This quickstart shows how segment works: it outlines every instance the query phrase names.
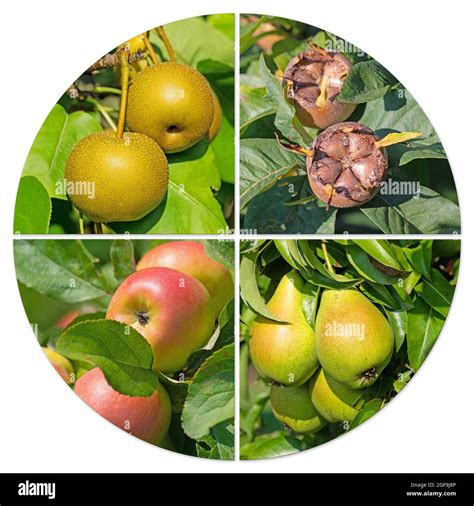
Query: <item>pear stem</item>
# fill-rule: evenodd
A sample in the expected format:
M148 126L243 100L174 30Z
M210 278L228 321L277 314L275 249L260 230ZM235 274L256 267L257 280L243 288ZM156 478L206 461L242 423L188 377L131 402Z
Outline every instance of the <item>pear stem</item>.
M99 112L103 117L109 126L115 131L117 131L117 127L105 108L102 105L98 100L91 98L90 97L90 101L92 101Z
M121 90L120 90L116 88L104 86L96 86L93 91L100 94L102 93L111 94L121 95Z
M103 231L102 223L94 222L93 227L94 233L97 234L101 234L105 233Z
M83 235L84 235L85 231L84 230L84 221L82 213L79 213L79 226L80 234Z
M146 37L145 35L144 40L145 44L148 52L152 60L153 64L157 65L158 64L160 63L157 55L147 35Z
M176 60L175 54L174 51L163 26L158 26L156 30L160 38L163 42L165 45L166 49L168 53L170 63L171 62L175 62Z
M325 260L327 265L328 271L332 274L334 274L334 270L329 258L326 245L324 241L322 241L321 244L321 246Z
M129 66L128 62L129 56L129 51L124 49L124 50L120 52L119 56L121 68L121 94L119 115L117 128L116 133L116 139L118 140L122 139L125 125L127 104L128 94L129 72Z

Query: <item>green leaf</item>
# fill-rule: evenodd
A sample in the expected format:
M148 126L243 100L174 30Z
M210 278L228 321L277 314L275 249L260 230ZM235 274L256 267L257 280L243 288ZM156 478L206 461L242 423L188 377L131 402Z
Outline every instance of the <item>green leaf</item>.
M352 421L349 427L349 430L352 430L366 421L375 414L382 408L383 402L381 399L375 398L377 399L373 399L366 404L363 407Z
M57 352L70 359L89 362L101 368L109 383L113 389L125 395L147 397L155 391L158 384L158 376L151 369L153 362L153 355L150 345L136 330L119 322L108 320L83 321L68 328L58 339L56 346Z
M432 251L432 240L422 240L417 244L413 247L407 247L403 248L403 252L408 259L410 263L416 271L424 276L428 279L431 277L430 272L431 261Z
M400 271L404 270L397 257L396 253L393 249L389 241L385 240L361 240L353 239L353 242L363 249L366 253L379 262L384 265Z
M15 240L14 245L15 265L18 280L28 287L55 300L70 303L82 302L106 296L110 296L105 278L96 270L93 258L80 241L74 240L62 240L58 241L42 240Z
M264 81L258 76L242 74L240 76L240 131L242 135L250 124L276 112L275 108L271 102L266 98L267 93Z
M230 271L230 272L234 272L234 241L218 240L207 240L205 243L205 250L208 256L209 256L214 260L220 263Z
M431 274L430 279L423 279L415 288L416 293L431 307L443 316L447 317L454 294L454 288L444 276L437 269L431 269Z
M460 215L458 206L431 189L421 186L419 196L384 195L380 194L373 199L367 207L362 207L361 211L386 234L451 234L460 232Z
M243 139L240 144L240 194L241 208L245 207L251 199L272 186L277 180L285 175L292 170L299 167L304 167L304 162L301 156L283 149L275 139Z
M188 436L197 440L209 434L211 428L221 422L233 418L234 414L234 346L232 344L222 348L208 358L196 373L188 389L188 394L182 411L182 426Z
M390 87L398 82L396 78L385 69L381 64L374 60L370 60L355 64L351 69L343 85L341 92L336 101L350 103L364 103L384 96Z
M370 281L384 285L390 285L395 283L398 281L398 277L389 276L378 270L371 262L367 253L355 244L346 245L346 251L347 257L352 265L359 274Z
M254 441L241 447L240 454L240 458L243 460L256 460L269 458L292 454L302 451L304 448L302 442L297 439L297 438L280 434L275 435L271 434L264 434L266 435L257 436Z
M386 314L393 332L395 340L395 347L397 353L403 344L407 332L408 320L408 311L391 311L385 308L385 312Z
M296 233L311 234L317 233L324 234L330 234L334 233L336 218L336 211L333 207L327 211L323 203L317 202L308 184L306 176L296 176L294 177L287 177L251 200L246 213L244 224L245 229L255 231L259 233L286 234Z
M259 291L256 278L256 263L259 252L250 253L242 257L240 267L240 285L241 295L244 301L257 313L269 319L280 322L284 321L274 315L267 307Z
M414 369L419 369L431 350L439 335L444 324L444 321L435 310L424 303L420 298L415 301L415 308L408 313L407 341L408 347L408 356L410 364Z
M61 105L55 105L47 117L36 136L25 163L22 176L30 175L36 177L44 186L48 192L49 196L61 199L67 199L63 186L65 166L68 157L73 147L79 140L92 133L102 130L100 123L96 116L82 111L78 111L68 115Z
M446 155L442 145L433 127L421 108L411 95L404 89L390 90L381 98L368 102L359 121L377 132L380 138L391 132L423 132L423 138L392 146L388 148L390 166L404 165L415 159L421 159L432 158L445 159Z
M110 253L111 260L113 267L114 275L118 282L122 282L127 277L134 272L136 268L133 242L130 240L114 240L111 246Z
M16 198L14 221L14 234L46 234L48 231L51 212L52 208L50 198L47 191L40 181L36 177L30 176L23 176L20 181Z
M210 58L234 66L234 41L229 39L223 32L201 17L193 17L166 24L165 29L178 61L196 67L201 60ZM153 44L159 47L162 53L168 58L164 45L153 30L150 33L150 38Z
M156 209L140 220L133 222L126 222L110 224L111 228L118 233L183 234L212 234L221 233L228 228L220 205L214 196L213 191L219 189L221 182L219 171L214 153L206 139L182 153L168 155L170 174L170 179L166 200Z
M210 435L202 438L197 442L196 446L198 457L211 459L226 460L234 460L234 426L229 422L222 422L211 429Z
M294 107L290 106L285 98L281 83L270 71L266 65L264 58L262 54L259 61L260 76L264 82L267 90L266 97L276 112L275 126L286 138L295 143L302 145L309 145L313 140L315 136L303 127L300 121L296 116Z
M234 42L235 28L235 18L234 14L215 14L207 17L207 21L210 25L219 30L223 33L230 39Z

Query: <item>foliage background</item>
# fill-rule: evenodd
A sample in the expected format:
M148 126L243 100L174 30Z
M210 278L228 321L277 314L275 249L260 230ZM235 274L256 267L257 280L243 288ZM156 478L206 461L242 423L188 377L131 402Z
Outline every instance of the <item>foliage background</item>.
M168 390L173 408L173 416L168 438L164 444L165 448L185 454L214 459L234 459L234 323L233 301L229 302L219 316L215 332L206 346L192 354L184 371L168 376L151 370L153 358L150 346L140 334L120 323L104 319L110 298L123 279L135 270L135 263L147 251L165 240L42 240L14 240L15 262L19 289L26 313L41 346L51 347L70 359L74 365L76 378L94 366L100 366L112 387L123 394L134 396L148 396L153 392L158 381ZM233 271L233 245L231 241L204 241L207 253ZM65 330L58 327L58 319L75 311Z
M460 219L455 183L442 145L433 127L416 101L399 81L379 63L358 48L324 30L287 19L265 16L241 16L240 61L240 178L241 220L243 228L261 233L384 233L388 234L423 233L447 234L460 232ZM318 129L304 128L296 117L294 108L286 102L278 76L283 72L292 57L307 48L307 40L311 40L322 47L336 49L352 60L353 66L337 100L359 104L348 121L359 121L372 129L381 137L391 132L412 131L422 132L424 137L388 148L389 162L389 178L394 181L417 181L421 187L421 197L380 194L360 208L325 211L325 205L314 197L307 180L304 159L301 155L287 152L276 142L275 135L307 148L318 133ZM262 40L264 33L271 33L282 38L265 52L256 44ZM267 22L274 27L270 32L258 33Z
M324 241L327 252L326 256L320 240L261 240L243 242L241 248L241 282L240 405L240 455L243 460L263 459L302 451L322 444L355 428L377 412L402 390L421 366L435 343L442 329L452 301L458 277L460 258L460 241L413 240L338 240ZM395 351L390 363L374 384L361 390L365 404L350 424L328 424L316 434L298 435L288 430L273 416L269 399L270 386L259 377L250 360L248 346L250 326L258 314L271 318L266 304L284 274L294 268L305 280L303 308L308 323L314 328L320 296L324 289L356 288L373 302L387 317L395 337Z

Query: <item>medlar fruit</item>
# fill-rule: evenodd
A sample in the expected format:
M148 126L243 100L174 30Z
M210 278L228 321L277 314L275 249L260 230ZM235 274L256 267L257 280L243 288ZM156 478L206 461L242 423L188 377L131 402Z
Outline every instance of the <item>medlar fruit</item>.
M346 120L356 108L356 104L344 103L335 100L340 93L345 79L353 65L345 56L337 52L327 51L313 44L308 49L294 57L285 68L283 83L286 87L287 100L295 106L297 116L304 126L311 127L325 128L338 122Z
M378 192L381 184L386 178L388 166L386 151L377 144L378 138L371 129L357 122L344 122L333 125L319 134L311 146L312 156L307 156L306 161L307 174L312 190L317 197L328 205L339 208L345 208L363 205L372 199Z

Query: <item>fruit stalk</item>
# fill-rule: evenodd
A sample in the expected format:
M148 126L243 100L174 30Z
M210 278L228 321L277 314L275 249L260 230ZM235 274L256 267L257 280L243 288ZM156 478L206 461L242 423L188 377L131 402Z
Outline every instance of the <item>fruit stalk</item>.
M163 42L165 45L169 57L169 61L174 62L176 61L175 54L171 44L166 34L165 30L163 26L158 26L156 30L160 38Z
M122 139L125 125L126 118L126 114L128 95L129 73L129 64L128 66L129 54L130 54L128 50L125 49L120 52L119 56L121 68L121 94L119 114L118 123L116 133L116 139L118 140Z
M147 35L147 36L144 37L144 41L148 52L151 58L154 65L156 65L160 63L157 55Z

